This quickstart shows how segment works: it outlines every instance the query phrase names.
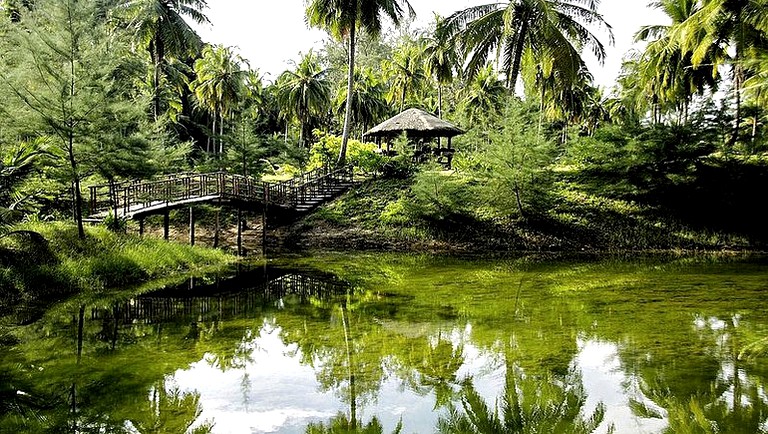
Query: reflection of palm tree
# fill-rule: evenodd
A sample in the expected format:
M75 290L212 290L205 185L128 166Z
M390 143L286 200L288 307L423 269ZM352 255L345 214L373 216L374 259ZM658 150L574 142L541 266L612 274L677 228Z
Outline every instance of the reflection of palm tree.
M420 382L421 386L434 390L436 402L435 408L446 405L454 398L454 392L453 385L458 383L457 378L457 371L464 364L463 345L454 346L451 342L438 336L438 342L434 346L428 345L421 361L417 364L415 368L421 376Z
M712 367L720 372L712 372L712 381L692 390L682 391L670 389L673 383L662 375L639 383L642 393L655 403L666 410L669 424L664 433L684 434L725 432L732 433L764 433L768 418L768 396L761 377L746 374L745 366L747 362L739 355L740 339L737 319L732 316L722 321L725 327L721 328L704 327L699 330L699 339L716 343L711 354L717 354ZM633 406L633 411L640 416L649 417L662 417L662 415L646 413L647 408L642 406ZM680 369L679 364L670 367L676 371Z
M493 409L488 406L469 380L461 387L463 413L455 407L451 408L447 417L442 417L438 422L438 431L442 433L480 433L485 434L508 433L567 433L572 434L593 432L603 420L605 407L601 404L589 417L582 416L582 410L586 400L586 395L581 384L580 376L572 371L565 379L564 385L553 379L543 379L527 378L513 366L508 366L507 370L505 391L498 409Z
M202 412L202 408L200 404L200 396L199 392L183 393L177 388L167 389L164 379L153 387L149 399L141 409L130 422L137 431L142 434L206 434L212 431L213 423L207 420L194 427Z
M383 434L383 427L378 419L374 416L368 424L364 425L358 422L354 424L342 413L340 413L330 420L327 426L322 423L308 425L305 431L306 434ZM399 434L402 430L402 421L400 421L393 431L393 434Z

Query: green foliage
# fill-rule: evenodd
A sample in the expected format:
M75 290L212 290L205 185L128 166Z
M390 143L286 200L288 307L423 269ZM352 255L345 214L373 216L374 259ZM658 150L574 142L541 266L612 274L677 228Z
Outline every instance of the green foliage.
M0 288L2 294L21 294L28 298L46 295L56 297L78 291L88 291L142 283L150 279L191 270L197 270L219 264L230 263L233 258L221 251L170 243L163 240L118 234L103 227L88 228L85 239L79 239L76 228L62 223L29 223L13 227L17 231L29 231L40 234L42 238L33 237L31 242L28 235L13 236L0 239L0 258L6 258L0 262L0 275L5 286Z
M455 172L444 172L437 165L422 167L416 175L411 189L413 194L413 201L411 205L412 212L421 217L429 220L442 221L458 215L470 215L479 204L476 200L477 196L477 187L472 178Z
M521 216L530 211L539 212L545 209L548 201L548 193L552 186L551 166L556 155L556 148L553 142L543 137L533 128L534 123L531 112L521 105L508 103L503 120L499 121L500 125L490 131L488 144L479 157L482 161L481 166L486 170L480 175L484 188L483 197L499 215L510 215L516 213Z
M111 211L104 220L103 225L111 231L125 233L127 228L127 221L125 218L115 217Z
M366 143L351 139L347 145L347 161L362 172L368 174L372 174L378 172L387 160L387 158L375 152L376 145L372 143ZM314 168L324 166L322 165L332 166L334 163L341 147L343 138L317 131L315 133L317 140L310 150L309 168Z

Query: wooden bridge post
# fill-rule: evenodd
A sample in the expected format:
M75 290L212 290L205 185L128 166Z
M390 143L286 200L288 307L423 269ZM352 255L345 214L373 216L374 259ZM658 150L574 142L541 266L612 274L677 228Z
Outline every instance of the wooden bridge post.
M191 246L195 246L195 216L194 211L192 206L190 206L189 209L189 241Z
M262 213L262 256L266 257L267 253L267 220L268 206L270 198L269 191L269 185L265 183L264 188L264 193Z
M240 256L242 255L242 225L243 227L242 220L242 211L240 206L238 206L237 213L237 255Z
M139 236L142 237L143 237L144 233L144 226L145 220L144 222L144 217L140 217L139 220Z
M170 219L169 214L170 212L167 208L164 213L164 223L163 221L164 229L164 238L166 241L169 240L169 231Z

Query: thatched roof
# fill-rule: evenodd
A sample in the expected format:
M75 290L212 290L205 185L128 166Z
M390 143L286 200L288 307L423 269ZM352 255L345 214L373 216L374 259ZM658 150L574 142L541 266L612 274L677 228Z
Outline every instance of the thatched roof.
M363 135L370 137L392 137L400 135L404 132L410 137L424 137L428 138L441 137L451 137L462 134L466 132L451 123L436 117L425 111L414 108L406 110L374 127Z

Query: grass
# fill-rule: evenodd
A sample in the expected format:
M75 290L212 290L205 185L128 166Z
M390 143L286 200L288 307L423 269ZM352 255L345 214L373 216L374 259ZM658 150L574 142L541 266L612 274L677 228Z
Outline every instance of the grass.
M600 252L760 250L762 241L725 230L694 225L660 207L599 194L572 182L558 182L548 193L550 206L537 213L522 217L514 215L486 217L480 208L471 213L451 214L439 218L420 214L421 207L414 205L415 199L410 180L377 179L369 181L319 209L292 228L289 237L297 246L327 249L429 250L456 250L581 251Z
M4 296L6 302L24 299L56 299L69 294L88 291L97 292L107 289L137 285L157 278L196 271L233 262L236 258L218 250L177 244L158 239L113 233L103 227L87 227L85 239L79 239L75 225L57 222L53 223L33 223L18 225L14 230L31 231L41 235L42 239L27 235L13 235L0 239L0 295Z

